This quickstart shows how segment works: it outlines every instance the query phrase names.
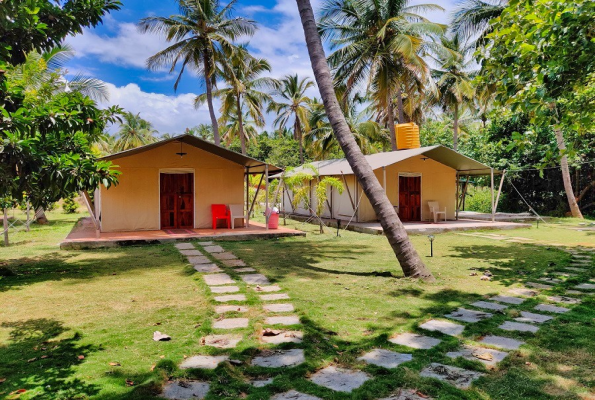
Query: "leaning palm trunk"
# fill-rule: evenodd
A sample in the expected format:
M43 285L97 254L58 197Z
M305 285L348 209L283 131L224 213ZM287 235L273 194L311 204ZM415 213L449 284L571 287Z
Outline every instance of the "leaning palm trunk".
M206 57L204 59L204 75L206 87L206 91L207 103L208 108L213 130L214 141L216 145L220 145L220 137L218 124L216 116L214 110L212 94L212 83L211 78L209 72L209 63Z
M573 191L569 168L568 163L568 159L565 153L566 148L564 139L562 131L556 126L554 129L558 148L560 152L561 156L560 162L563 181L564 187L572 216L576 218L583 218L583 216L578 205L575 195Z
M457 152L458 146L458 103L455 103L454 106L453 130L453 149Z
M303 137L300 126L300 122L298 118L297 113L295 117L294 128L294 135L296 139L299 143L299 149L300 163L304 165L304 154Z
M324 106L335 135L348 161L379 219L386 236L406 276L430 280L434 279L431 273L425 266L409 239L404 227L399 219L384 190L376 178L372 169L365 159L349 129L336 97L333 85L333 81L316 24L313 11L309 0L296 0L301 18L313 71L323 100Z

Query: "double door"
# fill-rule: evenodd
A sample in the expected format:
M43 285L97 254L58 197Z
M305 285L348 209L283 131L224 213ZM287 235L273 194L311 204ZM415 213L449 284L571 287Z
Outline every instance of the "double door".
M192 229L194 225L194 173L188 173L177 174L170 173L160 173L160 203L161 229Z

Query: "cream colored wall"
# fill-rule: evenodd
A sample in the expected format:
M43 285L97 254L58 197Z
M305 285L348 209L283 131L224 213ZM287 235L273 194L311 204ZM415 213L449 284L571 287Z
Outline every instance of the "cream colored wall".
M211 204L219 203L226 204L244 204L244 167L200 149L184 144L183 151L187 153L184 157L174 154L180 151L180 143L169 143L165 145L145 152L114 160L113 164L117 165L116 169L122 172L119 185L108 189L101 187L101 224L103 232L146 230L160 230L159 193L159 177L160 169L173 168L194 169L195 179L195 228L207 228L211 226Z

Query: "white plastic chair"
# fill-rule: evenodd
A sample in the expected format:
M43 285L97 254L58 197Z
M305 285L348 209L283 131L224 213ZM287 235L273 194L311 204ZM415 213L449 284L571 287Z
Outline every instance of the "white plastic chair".
M242 204L230 204L229 207L231 218L231 229L235 229L234 227L234 223L235 219L243 219L245 222L245 226L247 227L249 226L247 214L244 212L244 208Z
M428 206L432 215L433 215L434 223L437 223L438 217L440 215L444 215L444 219L445 223L447 221L446 216L446 206L443 211L440 211L439 202L435 201L428 201Z

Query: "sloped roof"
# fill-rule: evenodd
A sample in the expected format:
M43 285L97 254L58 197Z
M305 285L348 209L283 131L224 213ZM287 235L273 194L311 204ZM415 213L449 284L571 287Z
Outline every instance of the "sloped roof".
M449 148L439 145L435 145L413 149L393 151L373 154L364 156L372 168L374 170L394 164L415 157L426 157L445 165L465 174L472 175L483 175L490 174L490 167L463 155ZM309 163L317 170L320 176L339 175L350 175L354 173L346 159L334 159L330 160L317 161ZM294 169L290 174L293 174L310 169L303 165Z
M265 170L266 163L225 148L192 135L184 134L132 149L116 153L101 158L108 161L141 153L164 145L173 142L181 142L203 150L235 163L249 168L249 173L263 173ZM283 169L270 164L268 164L269 174L283 171Z

